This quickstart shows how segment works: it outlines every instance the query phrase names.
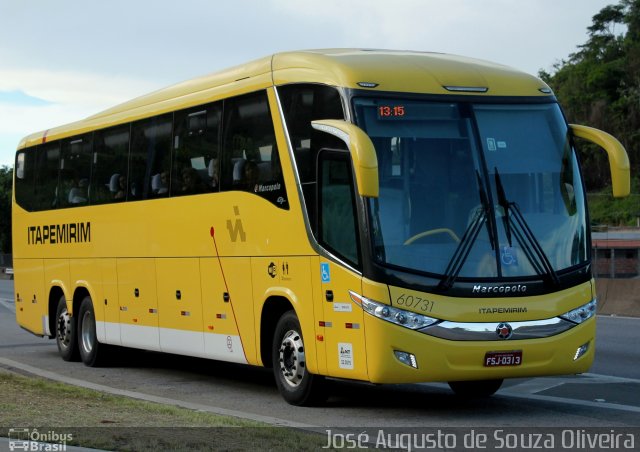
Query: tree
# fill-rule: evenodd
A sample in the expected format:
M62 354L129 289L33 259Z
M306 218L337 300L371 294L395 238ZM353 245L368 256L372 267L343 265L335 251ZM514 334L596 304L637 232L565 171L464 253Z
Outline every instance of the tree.
M3 165L0 169L0 253L11 253L12 249L11 236L11 217L12 195L12 178L13 172L12 168Z
M588 28L588 40L567 59L555 64L551 74L541 71L540 75L553 89L564 109L569 122L582 123L608 131L620 139L627 149L632 166L632 174L638 174L640 158L640 0L622 0L616 5L609 5L593 16L593 23ZM583 165L587 187L591 190L602 188L608 179L608 167L606 155L593 147L581 146Z

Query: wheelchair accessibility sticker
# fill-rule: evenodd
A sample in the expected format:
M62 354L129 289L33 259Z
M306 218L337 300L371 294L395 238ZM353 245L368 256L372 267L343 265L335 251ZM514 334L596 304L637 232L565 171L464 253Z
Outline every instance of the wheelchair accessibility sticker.
M330 274L330 270L329 263L321 263L321 279L323 283L327 283L331 281Z
M501 261L503 265L507 266L511 266L518 265L518 262L516 250L513 248L508 246L504 246L501 250Z

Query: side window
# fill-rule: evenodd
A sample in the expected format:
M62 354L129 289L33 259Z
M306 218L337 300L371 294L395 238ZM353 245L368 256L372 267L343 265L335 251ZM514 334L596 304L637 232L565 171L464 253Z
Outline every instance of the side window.
M90 200L91 204L99 204L122 201L126 200L129 144L129 125L123 125L96 132L94 136L93 168L91 181Z
M221 190L239 190L251 192L268 200L283 209L288 209L288 201L286 193L275 135L266 92L262 91L239 97L226 100L225 105L223 144L223 155L221 169Z
M324 150L319 154L319 187L318 191L319 201L318 238L321 244L334 253L356 266L360 264L360 256L358 243L358 226L356 212L354 186L349 152L331 151Z
M23 209L30 211L34 210L34 201L35 191L34 187L35 181L35 172L37 147L32 147L19 152L16 157L15 170L15 195L16 201Z
M340 148L344 146L342 142L331 135L319 132L312 128L310 121L324 119L344 119L344 113L339 92L334 88L329 86L316 84L293 84L279 87L278 91L295 159L295 164L301 183L310 222L314 224L316 220L315 206L317 163L318 152L323 148Z
M35 197L34 198L34 210L46 210L59 207L61 196L59 192L58 182L60 165L60 142L53 142L39 146L36 155Z
M161 196L167 196L169 192L169 180L171 156L172 114L168 114L136 122L132 126L132 137L129 161L128 190L127 200L144 199Z
M89 197L89 184L91 173L92 147L92 138L91 133L83 136L71 138L63 141L62 146L62 155L60 163L60 186L58 196L58 202L60 207L69 207L87 204Z
M211 192L219 190L219 142L222 113L222 102L205 105L182 111L176 113L175 120L176 127L174 139L174 156L171 195L176 196Z

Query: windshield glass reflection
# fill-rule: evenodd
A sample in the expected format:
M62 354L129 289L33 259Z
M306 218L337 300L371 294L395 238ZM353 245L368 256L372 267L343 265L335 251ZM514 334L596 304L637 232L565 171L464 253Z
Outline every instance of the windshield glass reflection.
M374 253L378 262L415 271L448 276L454 271L461 277L476 278L535 276L549 277L556 272L583 263L587 255L584 197L576 159L567 139L567 127L556 104L511 105L424 102L414 100L361 98L355 100L356 121L371 137L378 155L380 197L369 201ZM525 224L514 231L512 225L518 220ZM464 237L473 229L473 240ZM527 229L534 239L525 237ZM513 217L518 211L522 218Z

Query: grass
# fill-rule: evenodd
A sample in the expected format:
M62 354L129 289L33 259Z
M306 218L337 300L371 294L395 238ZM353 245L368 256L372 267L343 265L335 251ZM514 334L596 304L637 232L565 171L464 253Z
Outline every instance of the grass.
M631 195L625 198L617 199L612 196L611 188L608 187L598 192L592 192L587 195L588 199L591 224L615 226L636 226L638 217L640 217L640 178L634 177L631 182Z
M20 428L37 429L40 434L51 432L63 435L71 435L73 439L66 444L108 450L135 451L185 450L212 450L241 451L259 448L263 450L319 450L327 442L322 435L287 428L271 426L257 422L122 397L33 377L25 377L0 370L0 436L7 436L10 428Z

